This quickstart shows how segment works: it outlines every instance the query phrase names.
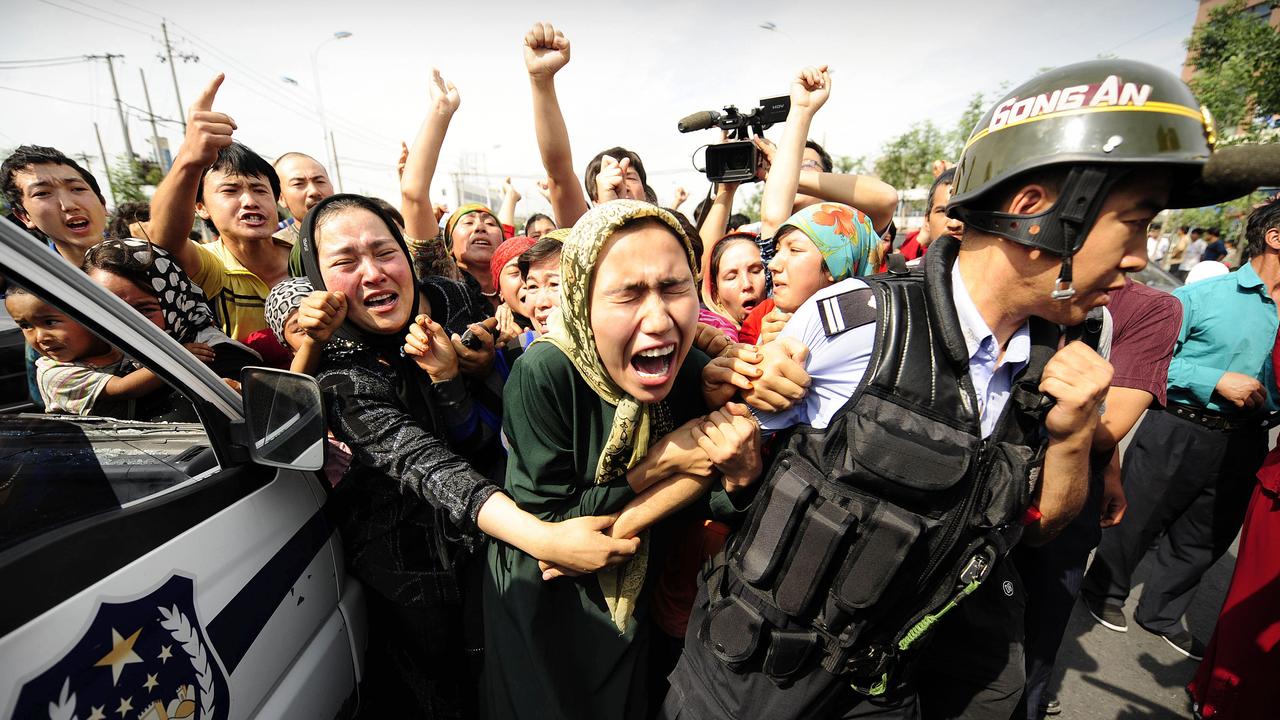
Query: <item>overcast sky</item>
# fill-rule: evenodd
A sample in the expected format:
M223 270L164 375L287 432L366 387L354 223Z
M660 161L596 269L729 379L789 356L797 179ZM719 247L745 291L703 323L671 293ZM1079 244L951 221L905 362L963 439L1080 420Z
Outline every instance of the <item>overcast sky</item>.
M797 68L825 62L833 69L833 95L814 122L813 135L835 155L874 156L885 141L925 118L950 128L974 92L994 93L1003 83L1018 84L1043 68L1113 54L1179 71L1198 2L1191 0L1008 0L881 2L834 0L791 2L526 2L280 1L164 2L149 0L29 0L6 4L0 29L0 148L29 143L52 145L70 154L89 153L98 178L104 178L92 124L98 122L107 154L113 158L125 149L105 63L101 61L18 69L9 61L120 53L115 69L123 101L141 110L130 111L129 128L135 152L149 156L151 145L139 68L146 73L154 113L168 120L180 116L168 65L160 63L162 14L177 52L199 55L199 62L176 62L182 100L189 103L214 73L227 73L215 107L235 117L239 139L269 159L290 150L325 158L315 100L311 55L336 30L353 36L324 44L317 57L323 100L336 139L345 189L398 199L394 167L401 139L412 140L425 110L430 67L436 66L461 89L462 103L446 141L435 184L436 200L455 204L451 176L467 154L493 187L509 174L526 197L519 215L546 208L532 184L542 172L532 127L529 91L522 59L522 36L537 19L555 22L571 40L572 61L556 78L579 169L599 150L620 143L640 153L662 202L681 184L697 199L708 187L689 160L696 148L717 138L712 130L680 136L675 121L687 114L732 103L745 109L761 98L785 93ZM158 128L177 151L182 127L163 121Z

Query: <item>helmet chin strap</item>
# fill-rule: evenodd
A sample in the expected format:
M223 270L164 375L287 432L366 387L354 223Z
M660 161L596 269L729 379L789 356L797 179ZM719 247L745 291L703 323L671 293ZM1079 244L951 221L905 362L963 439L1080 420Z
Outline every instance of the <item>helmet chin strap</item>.
M1009 213L961 208L959 219L978 230L1062 257L1063 261L1051 295L1054 300L1066 301L1077 293L1072 285L1072 257L1082 246L1100 211L1106 196L1112 186L1127 170L1121 167L1097 165L1076 165L1070 169L1064 182L1059 197L1049 209L1032 215L1018 215Z
M1072 256L1064 256L1061 266L1059 275L1055 282L1054 290L1050 294L1053 300L1062 301L1069 300L1077 293L1072 284Z

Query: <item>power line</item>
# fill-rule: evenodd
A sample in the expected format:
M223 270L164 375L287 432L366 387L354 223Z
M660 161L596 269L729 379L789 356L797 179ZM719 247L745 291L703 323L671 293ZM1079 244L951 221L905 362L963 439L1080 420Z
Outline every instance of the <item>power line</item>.
M134 27L124 25L120 23L101 17L89 14L83 11L57 4L48 0L37 0L40 2L47 5L80 15L93 20L111 25L138 34L150 37L150 34Z
M75 56L65 56L53 58L20 59L12 60L0 60L0 65L35 63L43 63L69 61L83 62L86 59L81 55Z
M151 28L149 23L119 14L103 8L98 5L88 3L81 0L68 0L79 5L87 7L93 10L145 28Z
M21 65L16 64L6 65L0 65L0 71L13 70L33 69L66 66L83 63L85 59L81 58L76 60L54 62L36 63Z
M209 42L205 41L188 29L172 21L171 25L185 33L187 41L200 47L207 52L255 80L275 96L283 96L301 104L311 105L312 99L298 91L286 90L280 87L280 83L257 70L223 53ZM398 140L369 129L362 125L340 114L329 112L332 123L345 133L373 144L398 144ZM319 120L308 115L308 119Z
M108 106L56 96L15 88L4 86L0 86L0 90L4 90L31 96L54 100L67 103L109 110L114 109Z

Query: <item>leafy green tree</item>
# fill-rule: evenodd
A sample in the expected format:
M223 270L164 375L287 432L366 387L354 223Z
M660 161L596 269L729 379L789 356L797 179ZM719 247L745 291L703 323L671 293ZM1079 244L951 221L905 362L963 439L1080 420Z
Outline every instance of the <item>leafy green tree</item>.
M111 195L115 204L127 202L147 202L149 199L142 189L143 180L139 178L136 164L132 162L124 155L118 156L113 166L107 170L111 188Z
M988 108L983 93L975 93L953 126L945 131L928 120L911 126L908 131L889 141L883 146L880 158L875 162L875 171L882 181L901 189L929 186L933 180L932 167L934 160L956 161L973 130Z
M987 103L983 94L979 92L973 95L957 122L952 132L950 152L945 158L953 162L958 160L959 156L972 132L987 110Z
M1234 0L1211 11L1207 20L1196 27L1187 42L1188 62L1195 70L1189 82L1198 99L1209 108L1224 135L1231 135L1233 129L1239 129L1242 140L1255 139L1260 133L1262 120L1280 112L1280 30L1269 25L1265 16L1245 11L1244 0ZM1280 5L1280 0L1269 0L1263 4L1273 9Z
M754 184L752 193L744 198L740 204L738 211L743 213L749 217L752 222L759 222L761 205L763 194L764 182Z
M862 175L867 173L867 160L866 156L859 156L855 158L845 155L834 157L834 169L837 173Z
M955 134L941 129L928 120L912 125L906 132L887 142L882 149L881 157L875 162L875 171L881 180L897 188L903 189L929 185L932 181L931 164L935 159L956 157L950 154Z

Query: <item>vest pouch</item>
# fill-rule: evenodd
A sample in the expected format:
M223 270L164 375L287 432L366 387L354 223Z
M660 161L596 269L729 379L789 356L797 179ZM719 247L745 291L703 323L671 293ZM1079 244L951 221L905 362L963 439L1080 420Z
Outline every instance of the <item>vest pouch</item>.
M771 631L769 645L762 667L763 672L776 681L786 680L808 666L809 661L821 644L818 634L810 630L800 630L788 631L775 629Z
M740 577L758 587L766 587L786 554L787 544L801 522L807 508L816 493L815 485L823 476L805 460L792 454L778 459L773 480L762 497L757 500L757 508L749 522L742 541L735 553Z
M860 528L858 540L850 550L832 586L831 595L838 605L848 611L867 609L876 603L904 563L913 546L922 533L922 522L919 517L893 505L881 501Z
M851 464L865 471L857 485L875 495L892 499L903 498L904 504L911 505L914 499L952 488L966 475L976 438L972 435L871 394L864 392L847 418L845 437ZM865 477L868 473L883 482Z
M1034 448L1016 444L1002 442L993 447L986 477L986 486L976 513L980 527L989 529L998 527L1017 520L1029 504L1041 471L1043 453Z
M750 606L738 596L727 596L713 603L701 629L700 636L705 646L721 661L736 669L752 657L759 646L761 636L767 632L767 622L758 610Z
M807 509L774 591L775 605L793 618L802 615L811 602L818 587L826 581L828 568L838 549L844 546L844 539L854 519L851 514L835 502L821 501Z

